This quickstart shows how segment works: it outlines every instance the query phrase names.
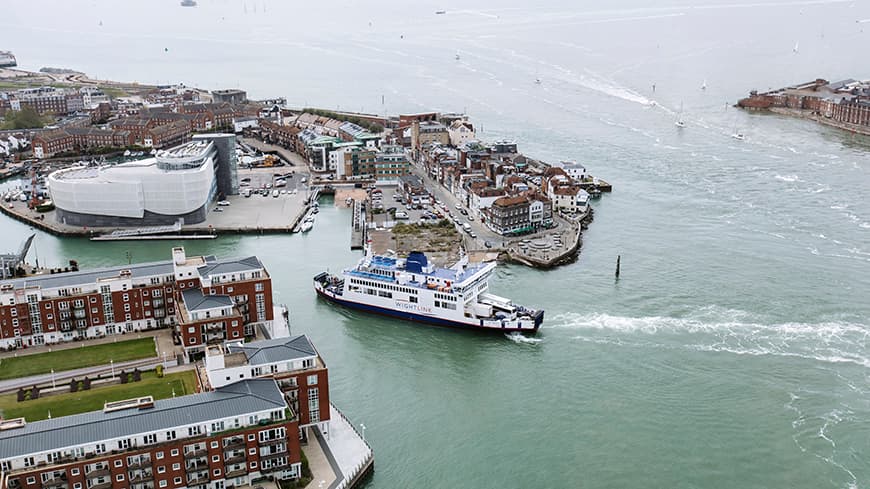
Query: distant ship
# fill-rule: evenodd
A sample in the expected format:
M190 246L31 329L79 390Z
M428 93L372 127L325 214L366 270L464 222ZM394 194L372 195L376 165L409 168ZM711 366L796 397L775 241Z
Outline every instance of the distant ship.
M366 254L354 268L344 270L340 276L323 272L314 277L314 288L321 297L347 307L428 324L466 329L500 332L537 332L543 320L544 311L527 309L506 298L489 293L489 279L496 267L495 263L468 264L467 258L462 259L450 268L436 268L422 252L413 252L405 259Z
M435 14L440 15L446 14L446 11L444 10L439 10L435 12Z
M17 61L15 57L12 52L8 51L0 51L0 68L5 67L13 67L17 66Z
M181 6L189 7L193 7L197 5L197 2L194 0L182 0L181 2Z

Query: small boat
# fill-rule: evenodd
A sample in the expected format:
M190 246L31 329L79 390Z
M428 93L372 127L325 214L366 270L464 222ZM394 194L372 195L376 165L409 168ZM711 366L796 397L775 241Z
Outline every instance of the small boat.
M535 84L541 85L540 84L542 83L540 78L536 78L535 80Z
M437 15L442 15L447 13L446 10L439 10L434 13Z
M460 55L457 53L455 56L456 61L457 60L460 60Z
M745 137L743 133L735 130L735 132L730 136L733 138L737 140L741 141L745 140Z
M706 78L702 83L701 90L705 90L707 89Z
M796 42L794 47L793 50L794 53L798 53L799 51L799 42Z
M675 123L676 126L681 129L686 127L686 125L684 121L682 116L683 110L683 104L681 103L680 111L679 111L677 119Z
M303 221L300 227L300 231L304 233L308 232L309 231L313 228L314 222L314 218L311 216L307 216Z
M354 200L354 199L349 197L345 200L345 204L348 206L350 206L353 204Z
M182 0L181 2L181 6L190 7L196 6L197 4L198 3L194 0Z
M311 212L313 213L311 214L315 214L319 213L319 208L317 207L313 207Z

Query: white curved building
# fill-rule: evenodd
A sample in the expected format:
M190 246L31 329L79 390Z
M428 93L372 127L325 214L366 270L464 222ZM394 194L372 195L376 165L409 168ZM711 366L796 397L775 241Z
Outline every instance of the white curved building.
M205 220L209 204L214 200L218 190L218 151L213 140L201 139L158 153L156 157L135 162L99 167L75 167L56 171L48 176L49 191L57 210L57 220L66 224L82 226L118 226L171 224L182 218L186 224L198 223Z

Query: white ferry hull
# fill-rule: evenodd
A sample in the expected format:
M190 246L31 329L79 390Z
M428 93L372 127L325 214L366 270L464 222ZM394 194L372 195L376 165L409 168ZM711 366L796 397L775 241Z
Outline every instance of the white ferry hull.
M354 309L425 324L462 329L504 333L513 332L536 333L543 321L544 311L537 311L533 318L502 319L448 318L417 310L415 305L398 301L384 300L377 304L369 302L358 301L323 287L316 279L314 285L318 295L329 301Z

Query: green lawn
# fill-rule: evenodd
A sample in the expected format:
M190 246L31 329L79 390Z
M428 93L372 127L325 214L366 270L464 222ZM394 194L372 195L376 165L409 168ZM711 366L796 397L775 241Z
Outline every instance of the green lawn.
M115 363L145 358L156 357L156 351L154 341L152 337L59 350L31 355L26 355L19 352L19 357L7 357L0 359L0 380L10 379L48 373L53 369L57 372L79 368L108 364L112 359Z
M154 371L144 372L140 382L101 387L86 391L50 396L18 403L16 394L0 395L0 413L4 419L23 417L29 422L46 419L50 410L52 418L91 411L102 410L106 401L116 401L150 395L157 399L171 398L173 393L177 396L196 393L196 381L194 369L181 372L168 374L158 379Z

